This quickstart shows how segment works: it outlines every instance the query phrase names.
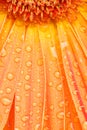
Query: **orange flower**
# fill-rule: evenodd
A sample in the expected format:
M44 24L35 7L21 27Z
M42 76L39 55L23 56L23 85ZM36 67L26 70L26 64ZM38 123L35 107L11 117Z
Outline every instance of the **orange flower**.
M87 130L87 24L87 0L52 0L48 1L40 0L29 0L0 0L0 130Z

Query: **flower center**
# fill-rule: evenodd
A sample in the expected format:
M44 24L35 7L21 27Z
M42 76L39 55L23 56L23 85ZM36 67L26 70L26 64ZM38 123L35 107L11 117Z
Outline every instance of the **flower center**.
M7 5L8 14L9 13L10 13L14 16L18 16L23 18L25 20L23 21L28 21L28 20L32 22L32 21L36 20L37 22L37 20L42 21L53 20L57 20L61 18L59 17L64 17L64 16L66 13L68 9L69 8L70 8L73 3L73 0L9 0L4 0ZM74 1L78 1L76 0L74 0Z

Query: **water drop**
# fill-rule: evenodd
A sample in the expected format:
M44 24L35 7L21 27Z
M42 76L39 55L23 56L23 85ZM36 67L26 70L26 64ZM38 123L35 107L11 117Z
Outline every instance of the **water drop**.
M39 66L43 65L43 59L39 59L37 62L37 63Z
M7 105L5 106L10 105L11 101L10 99L6 98L2 98L2 101L3 105Z
M21 52L21 48L16 48L16 52L19 53Z
M55 77L58 78L59 78L60 74L59 72L55 72Z
M9 93L7 94L11 93L11 88L7 88L6 91L6 93Z
M59 102L59 107L63 107L64 105L64 101L60 101L62 102Z
M57 113L57 118L62 119L64 118L64 112L61 112Z
M7 80L12 80L14 77L12 73L8 73L7 78L9 79Z
M31 86L27 84L26 83L24 87L26 91L30 89L31 87Z
M26 61L26 66L29 67L33 64L29 61L27 63Z
M7 108L5 111L6 114L8 114L10 110Z
M29 116L23 116L22 119L23 122L26 122L29 118Z
M3 90L0 90L0 94L3 94Z
M54 108L53 104L52 106L51 104L50 109L53 110Z
M87 130L87 122L86 120L83 124L83 130Z
M20 60L20 58L18 57L17 58L16 56L15 61L17 64Z
M52 87L53 86L53 82L49 82L49 86Z
M37 105L37 103L33 103L33 106L36 107Z
M28 76L27 74L25 77L25 80L29 80L30 78L29 74Z
M20 110L21 110L19 106L15 106L15 110L16 112L20 112Z
M27 46L26 49L27 52L31 52L31 47L29 46Z
M17 96L15 97L17 101L21 101L21 97L19 95L15 95Z
M55 88L59 91L61 91L63 87L62 84L60 84Z
M37 96L38 98L41 97L41 93L37 93Z
M40 126L40 124L38 124L35 126L35 130L39 130Z
M3 57L5 57L7 54L6 50L3 48L0 55Z

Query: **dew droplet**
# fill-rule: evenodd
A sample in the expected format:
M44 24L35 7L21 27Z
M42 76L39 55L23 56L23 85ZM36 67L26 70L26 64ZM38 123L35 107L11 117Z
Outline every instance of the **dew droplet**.
M37 105L38 104L34 102L33 105L33 107L36 107Z
M86 120L83 124L83 130L87 130L87 122Z
M51 104L50 109L53 110L54 108L53 104L52 106Z
M20 60L20 58L18 57L17 58L16 56L15 61L17 64Z
M37 63L39 66L43 65L43 59L38 59Z
M62 84L60 84L55 88L59 91L61 91L63 87Z
M15 95L17 96L15 97L17 101L21 101L21 97L19 95Z
M30 89L32 87L28 84L24 84L26 85L24 87L26 91Z
M29 61L27 63L26 61L26 66L29 67L33 64Z
M55 77L58 78L59 78L60 74L59 72L55 72Z
M27 46L26 49L27 52L31 52L31 47L29 46Z
M57 113L57 118L62 119L64 118L64 112L61 112Z
M10 99L6 98L2 98L2 101L3 105L7 105L5 106L10 105L11 101Z
M10 110L7 108L5 111L6 114L8 114Z
M9 93L7 94L11 93L11 88L7 88L6 91L6 93Z
M52 87L53 86L53 82L49 82L49 86Z
M29 80L30 78L29 74L28 76L27 74L25 77L25 80Z
M29 116L23 116L22 119L23 122L26 122L29 118Z
M38 124L35 126L35 130L39 130L40 126L40 124Z
M0 55L3 57L5 57L7 54L6 50L3 48Z
M20 112L20 110L21 110L19 106L15 106L15 110L16 112Z
M14 77L12 73L8 73L7 78L9 79L7 80L12 80Z
M16 48L16 52L19 53L21 52L21 48Z
M0 94L3 94L3 90L0 90Z
M21 130L19 128L15 128L15 130Z
M64 101L60 101L62 102L59 102L59 107L63 107L64 105Z
M37 96L38 98L41 97L41 93L37 93Z

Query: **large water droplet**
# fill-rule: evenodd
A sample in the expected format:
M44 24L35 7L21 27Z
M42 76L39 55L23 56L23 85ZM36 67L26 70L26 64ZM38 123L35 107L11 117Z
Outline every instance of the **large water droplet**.
M5 106L10 105L11 101L10 99L6 98L2 98L2 101L3 105L7 105Z
M0 90L0 94L3 94L3 90Z

